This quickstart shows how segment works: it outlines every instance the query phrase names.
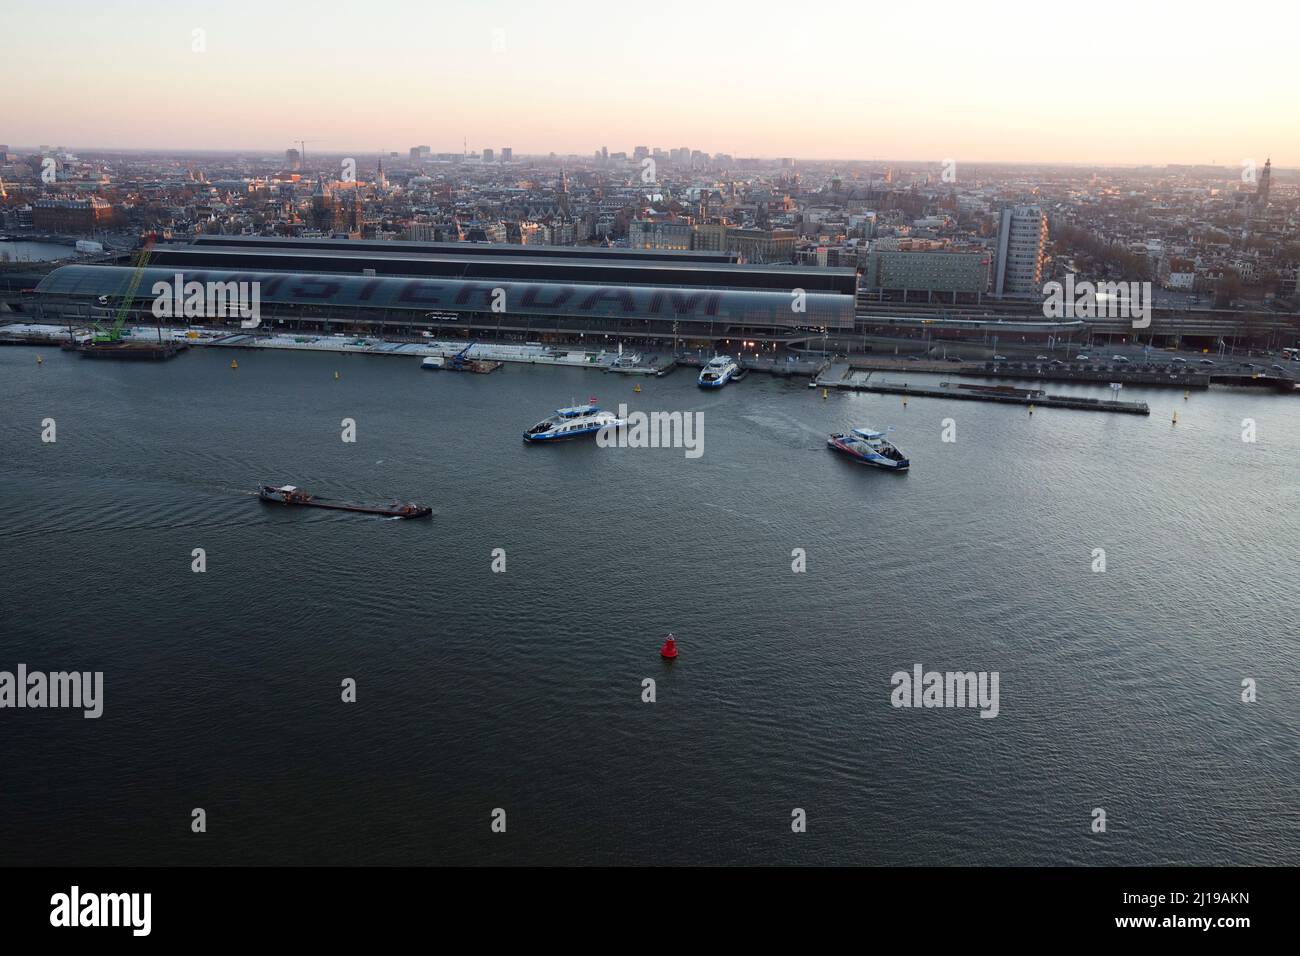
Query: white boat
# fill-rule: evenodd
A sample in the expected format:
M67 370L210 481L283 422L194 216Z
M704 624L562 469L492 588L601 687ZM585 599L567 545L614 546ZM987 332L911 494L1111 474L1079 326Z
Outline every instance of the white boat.
M557 409L554 415L531 427L523 435L524 441L535 442L565 440L596 433L602 429L622 427L626 422L611 412L602 410L594 404L589 404Z
M715 356L703 368L697 380L699 386L705 388L719 388L727 384L736 374L739 370L739 366L731 356Z
M435 356L429 356L422 359L421 368L427 370L441 370L444 366L444 358Z
M898 448L886 439L884 432L866 428L855 428L847 433L829 436L828 447L847 455L860 463L868 464L888 470L901 472L910 469L910 461Z

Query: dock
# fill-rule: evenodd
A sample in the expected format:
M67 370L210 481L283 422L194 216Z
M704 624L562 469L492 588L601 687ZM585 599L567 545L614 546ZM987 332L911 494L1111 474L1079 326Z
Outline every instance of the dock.
M758 371L782 378L805 377L814 378L822 372L830 363L820 352L807 355L775 357L757 357L752 355L734 354L733 356L742 372ZM703 368L715 354L704 349L678 355L675 364L691 368ZM738 375L731 380L739 381ZM717 354L728 354L723 351Z
M1019 388L1011 386L992 386L943 382L936 386L913 386L906 383L891 382L874 378L878 370L861 368L847 363L837 363L813 380L811 387L955 400L991 402L1024 406L1110 412L1148 416L1151 411L1146 403L1047 394L1044 390Z

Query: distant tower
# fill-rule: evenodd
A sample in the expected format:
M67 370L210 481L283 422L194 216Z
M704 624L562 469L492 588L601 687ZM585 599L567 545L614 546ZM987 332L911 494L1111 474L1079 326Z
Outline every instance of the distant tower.
M377 187L382 190L387 186L385 174L383 168L383 157L381 152L378 161L378 166L376 178Z
M570 212L568 190L567 173L563 168L562 170L559 191L559 210L562 217L569 218Z
M1258 210L1262 212L1268 204L1271 173L1271 157L1266 162L1258 181L1255 199L1255 204Z

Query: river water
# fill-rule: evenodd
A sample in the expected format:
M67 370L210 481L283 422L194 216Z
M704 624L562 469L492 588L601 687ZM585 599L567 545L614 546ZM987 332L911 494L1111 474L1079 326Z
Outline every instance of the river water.
M1300 403L1286 396L1227 390L1193 393L1124 389L1123 398L1151 403L1151 418L864 394L830 394L755 373L719 392L701 392L688 370L643 382L576 369L510 366L490 376L421 372L417 358L254 353L197 348L166 364L91 362L55 350L0 349L0 669L103 671L103 717L65 710L0 710L0 864L475 863L1300 864L1300 675L1297 668L1300 516ZM680 450L524 445L519 434L556 407L596 396L605 407L703 412L704 454L690 459ZM891 674L922 668L999 674L999 710L891 707ZM421 522L263 505L251 493L260 482L293 483L332 498L428 502L437 514ZM879 473L831 454L827 433L864 424L887 427L914 462L909 475ZM671 630L682 656L666 665L657 650ZM207 833L191 832L193 809L206 811ZM795 808L806 813L807 832L791 832ZM347 678L356 680L356 703L340 700ZM505 810L506 833L490 829L495 809ZM344 418L355 421L355 443L341 440ZM1105 810L1106 832L1093 833L1094 809ZM1109 398L1108 389L1050 388Z

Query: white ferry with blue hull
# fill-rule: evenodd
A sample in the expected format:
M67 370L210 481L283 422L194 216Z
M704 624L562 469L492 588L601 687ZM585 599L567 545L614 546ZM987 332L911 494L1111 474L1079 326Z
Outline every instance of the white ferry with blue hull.
M731 356L715 356L704 366L697 380L698 385L703 388L721 388L734 378L739 370L739 366Z
M551 442L571 439L594 434L605 428L620 428L626 423L613 413L603 410L593 404L557 409L554 415L531 427L522 435L526 442Z
M910 461L899 449L886 439L884 432L866 428L854 428L850 432L829 437L827 446L861 463L896 472L904 472L910 468Z

